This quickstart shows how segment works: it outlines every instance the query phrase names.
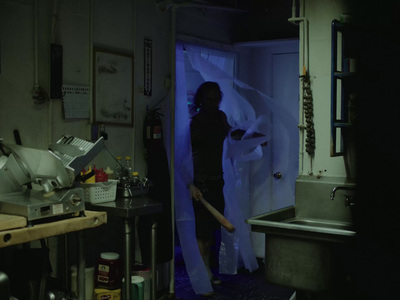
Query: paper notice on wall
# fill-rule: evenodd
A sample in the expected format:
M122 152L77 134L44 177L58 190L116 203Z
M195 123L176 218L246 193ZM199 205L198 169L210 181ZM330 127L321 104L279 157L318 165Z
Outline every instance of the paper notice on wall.
M63 98L64 118L67 119L85 119L90 117L90 88L86 86L63 85L62 90L63 94Z

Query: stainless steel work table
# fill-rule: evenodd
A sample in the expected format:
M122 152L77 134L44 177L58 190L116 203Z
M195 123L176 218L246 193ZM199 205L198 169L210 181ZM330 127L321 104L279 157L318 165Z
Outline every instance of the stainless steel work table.
M86 203L87 209L98 211L106 211L108 216L110 216L123 218L124 222L125 246L125 278L131 278L131 258L134 253L131 248L132 238L132 233L134 234L135 230L135 226L131 219L133 219L138 216L153 215L162 212L163 207L162 203L155 200L146 194L144 195L135 196L131 198L118 198L114 201L110 202L94 204L90 203ZM152 299L155 299L156 291L156 260L155 256L156 246L156 241L157 223L155 218L153 218L151 237L151 295ZM125 280L125 299L131 299L131 287L130 280Z

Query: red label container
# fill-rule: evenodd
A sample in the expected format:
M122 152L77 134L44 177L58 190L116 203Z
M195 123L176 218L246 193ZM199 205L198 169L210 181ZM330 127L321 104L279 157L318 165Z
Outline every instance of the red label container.
M121 280L120 265L119 254L112 252L104 252L100 254L100 256L96 272L96 287L102 287L108 289L115 289L121 287Z

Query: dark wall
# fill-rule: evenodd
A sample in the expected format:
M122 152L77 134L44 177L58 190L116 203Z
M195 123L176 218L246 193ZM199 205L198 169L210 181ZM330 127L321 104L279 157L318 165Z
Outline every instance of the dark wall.
M399 17L400 9L400 2L393 0L383 0L378 4L374 1L353 1L354 22L359 33L355 39L355 50L357 54L358 85L357 100L358 111L357 118L357 176L358 185L355 221L358 233L356 246L357 254L355 262L357 279L357 286L361 299L395 299L398 295L398 289L400 262L400 247L398 241L400 226L399 217L400 205L399 196L400 164L399 121L400 109L399 92L398 88L400 80L400 41L398 34L400 27Z

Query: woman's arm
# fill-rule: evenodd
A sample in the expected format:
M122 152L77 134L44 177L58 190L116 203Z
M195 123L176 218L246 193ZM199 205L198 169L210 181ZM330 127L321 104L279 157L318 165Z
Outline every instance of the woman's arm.
M246 131L241 129L237 129L231 132L231 138L235 140L240 140L242 138ZM251 137L253 138L265 136L266 135L256 132L254 133L253 133ZM266 146L267 144L267 142L265 142L260 145L262 146Z

